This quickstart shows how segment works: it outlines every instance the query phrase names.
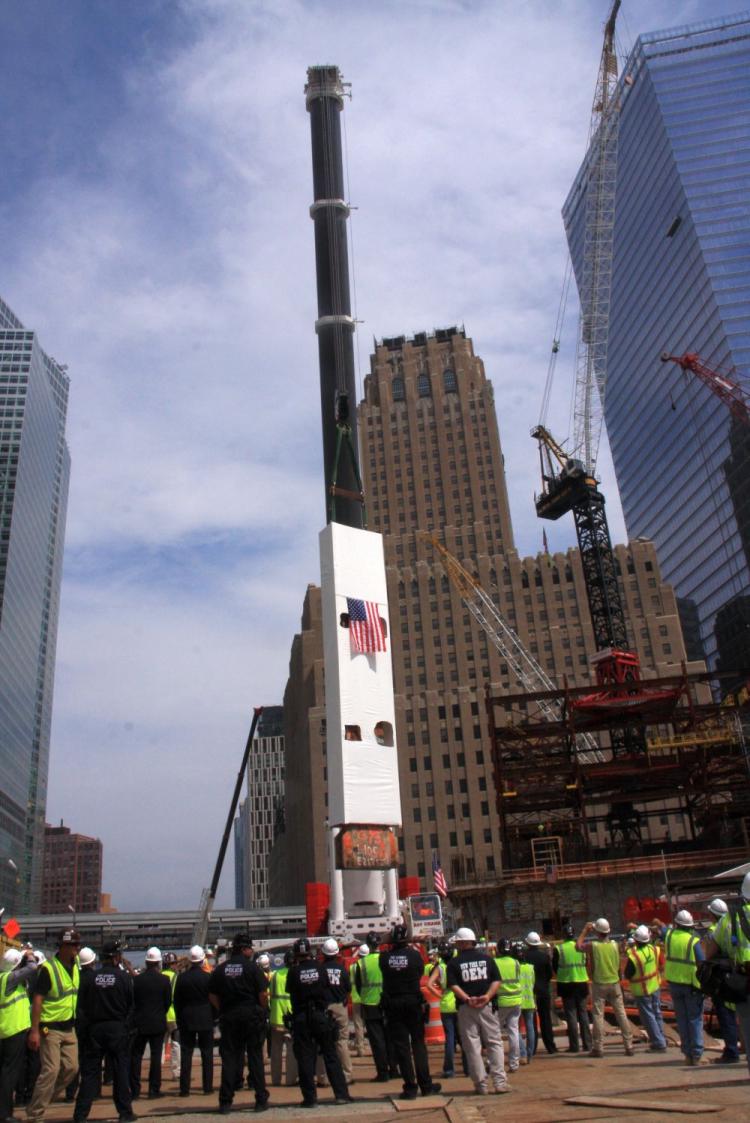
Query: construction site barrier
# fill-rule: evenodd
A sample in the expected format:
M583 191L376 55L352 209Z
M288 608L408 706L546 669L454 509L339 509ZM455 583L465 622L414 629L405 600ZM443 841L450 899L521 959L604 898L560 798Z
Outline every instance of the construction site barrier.
M444 1045L445 1041L445 1035L440 1014L440 1000L429 997L429 1021L425 1028L425 1041L427 1045Z

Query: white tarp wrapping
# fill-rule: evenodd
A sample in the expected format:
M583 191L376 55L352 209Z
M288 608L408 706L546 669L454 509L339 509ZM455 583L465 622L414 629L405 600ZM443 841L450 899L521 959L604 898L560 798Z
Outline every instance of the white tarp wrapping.
M331 826L362 824L399 827L401 820L391 654L391 637L382 539L381 535L331 522L320 534L323 631L325 669L329 819ZM349 598L374 605L385 626L385 651L354 652L351 629L341 625L341 616L349 610Z

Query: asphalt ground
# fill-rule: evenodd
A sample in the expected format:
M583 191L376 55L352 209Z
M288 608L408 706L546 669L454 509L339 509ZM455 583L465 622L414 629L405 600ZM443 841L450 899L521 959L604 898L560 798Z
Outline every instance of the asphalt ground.
M750 1123L750 1075L743 1058L739 1065L686 1066L679 1050L672 1045L666 1054L650 1053L646 1044L637 1043L635 1057L625 1057L620 1035L613 1033L608 1036L603 1059L565 1052L567 1039L558 1037L560 1052L550 1056L541 1047L531 1063L510 1076L511 1095L476 1095L468 1078L460 1076L444 1081L439 1075L442 1065L442 1047L430 1047L430 1060L434 1078L442 1083L442 1094L405 1103L399 1102L400 1078L385 1084L370 1083L375 1071L370 1058L354 1058L353 1104L335 1107L330 1087L320 1087L315 1111L301 1109L299 1088L270 1087L270 1108L262 1117L267 1121L306 1119L344 1121L356 1117L357 1123L444 1121L448 1123L562 1123L579 1120L656 1123L671 1119L700 1119ZM144 1121L166 1119L173 1123L224 1123L227 1117L218 1115L218 1095L205 1096L194 1091L188 1100L177 1097L178 1087L165 1064L163 1071L162 1097L157 1101L139 1098L133 1110ZM107 1087L103 1098L95 1102L90 1118L95 1123L118 1119ZM236 1095L231 1118L253 1116L254 1094L247 1089ZM47 1112L46 1123L71 1123L72 1105L56 1101ZM586 1105L566 1101L589 1096L604 1097L613 1103ZM710 1059L719 1055L720 1046L712 1042L704 1055ZM195 1055L193 1085L200 1088L200 1070ZM214 1085L218 1088L220 1064L217 1057ZM16 1118L23 1123L23 1109L16 1109Z

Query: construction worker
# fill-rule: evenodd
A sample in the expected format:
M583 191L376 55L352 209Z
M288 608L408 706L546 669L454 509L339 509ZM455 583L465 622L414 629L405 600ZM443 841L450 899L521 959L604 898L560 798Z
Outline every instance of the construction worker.
M339 954L339 946L335 938L329 937L324 942L321 949L323 955L322 966L327 975L331 1000L327 1010L337 1026L336 1052L348 1086L354 1082L354 1077L348 1041L349 1033L348 999L352 989L348 969Z
M390 1078L389 1071L389 1056L386 1042L384 1016L381 1006L382 990L382 978L379 951L375 950L359 959L354 971L356 987L359 993L366 1032L376 1069L376 1075L373 1082L388 1082Z
M718 954L729 959L733 969L732 988L737 995L734 1003L744 1039L747 1063L750 1070L750 872L745 874L740 889L741 900L723 915L708 935L706 942L705 957L711 959ZM744 975L745 991L743 998L741 983Z
M717 1016L721 1036L725 1047L720 1055L711 1062L717 1064L728 1064L739 1063L739 1041L737 1015L735 1003L722 1001L719 997L713 997L712 1004ZM728 914L728 908L726 902L719 898L715 898L706 906L714 919L714 923L709 927L706 937L712 937L722 917ZM705 937L702 945L705 954L709 946Z
M354 1032L354 1044L353 1049L355 1057L365 1057L365 1030L361 1004L361 997L356 982L356 971L350 970L352 1021ZM363 943L356 949L353 966L355 966L356 962L369 954L369 945Z
M31 1026L27 1041L29 1049L40 1052L40 1070L27 1111L27 1118L33 1123L39 1123L51 1101L69 1085L78 1071L78 1048L75 1030L75 1018L80 978L77 955L81 942L80 934L72 928L61 932L56 953L41 964L32 987Z
M129 1074L129 1043L130 1024L134 1008L133 981L127 970L121 968L122 958L120 941L113 940L103 945L101 965L82 977L79 1001L87 1028L85 1043L82 1053L81 1081L73 1116L74 1123L84 1123L99 1092L103 1058L109 1056L112 1065L113 1099L121 1123L134 1123L137 1117L133 1114Z
M177 955L172 952L168 952L163 955L162 975L168 979L171 987L172 997L172 1002L167 1013L167 1029L165 1043L165 1056L170 1060L170 1068L173 1078L178 1079L181 1068L179 1034L177 1029L176 1016L173 1000L177 975Z
M31 1022L28 986L33 983L37 973L37 964L32 951L24 952L8 947L0 960L0 1120L6 1121L12 1118L14 1090L23 1064L27 1035Z
M533 967L534 973L534 998L539 1020L539 1032L547 1053L557 1053L557 1046L555 1042L552 1019L552 998L551 987L553 972L553 961L552 952L548 944L543 943L538 931L530 931L524 939L525 948L523 962Z
M586 950L586 938L592 931L595 937L588 947L589 967L592 983L593 1027L593 1041L590 1056L603 1057L604 1019L605 1003L610 1004L623 1037L625 1054L629 1056L634 1054L632 1030L625 1011L622 990L620 983L620 952L616 941L610 938L610 924L606 918L602 917L593 922L587 922L575 943L579 952Z
M569 1044L569 1052L578 1053L582 1045L584 1051L590 1051L592 1043L588 1006L589 992L589 978L585 951L578 949L572 926L567 925L564 930L564 940L553 949L552 966L557 978L557 993L563 1004L563 1016L566 1022Z
M255 1112L267 1110L269 1097L266 1087L263 1060L263 1047L266 1031L268 996L268 984L264 972L253 960L253 942L244 932L238 932L233 939L230 957L216 968L209 978L209 995L211 1003L219 1013L221 1037L222 1078L219 1093L219 1114L229 1114L238 1084L241 1080L244 1056L247 1051L249 1069L248 1074L255 1092Z
M295 941L293 949L295 960L287 975L286 985L292 1005L292 1032L294 1049L298 1066L300 1087L303 1097L302 1106L313 1107L317 1104L317 1091L315 1079L315 1068L318 1051L322 1053L327 1075L335 1096L335 1103L342 1105L352 1102L335 1047L337 1029L332 1017L326 1012L329 1004L328 976L323 967L313 961L310 941L306 937Z
M271 1083L275 1086L281 1085L284 1055L286 1059L285 1086L293 1086L298 1079L297 1065L288 1024L291 1019L291 1003L286 986L288 971L294 960L293 953L289 949L284 955L284 966L272 972L269 988L269 1002L271 1037L270 1059Z
M213 1093L213 1034L215 1013L209 997L210 973L205 971L205 954L201 945L193 945L188 952L189 966L177 976L174 989L174 1006L180 1042L180 1067L179 1096L184 1097L190 1096L193 1053L197 1042L201 1058L202 1094L208 1095Z
M663 1052L668 1048L664 1031L660 994L659 951L651 941L651 933L647 925L639 925L632 932L633 944L626 949L627 960L624 973L629 983L630 993L636 1002L642 1027L646 1030L650 1043L650 1051Z
M499 1023L491 1007L501 981L495 960L477 948L474 930L463 927L457 930L454 940L458 953L447 965L447 982L456 996L458 1008L458 1021L462 1045L466 1056L471 1080L478 1095L488 1094L488 1073L481 1055L485 1049L489 1066L489 1077L497 1094L511 1092L505 1071L502 1038Z
M505 1031L508 1038L508 1068L511 1073L517 1071L520 1061L519 1024L521 1005L521 981L520 964L512 952L512 942L506 939L498 939L497 944L497 953L495 961L501 981L496 994L497 1016L501 1031Z
M528 961L527 956L533 946L525 942L518 946L517 955L520 964L521 1000L521 1010L519 1026L522 1024L525 1030L525 1037L519 1033L520 1064L530 1064L536 1050L536 1034L535 1015L536 1011L535 988L535 969L533 964ZM538 935L533 932L529 936Z
M697 964L705 958L698 936L693 932L694 920L690 911L682 909L676 914L673 925L662 929L665 952L665 975L671 996L680 1039L680 1046L688 1065L708 1063L704 1057L703 1016L704 996L700 989L697 977Z
M161 1098L161 1070L162 1050L167 1027L167 1013L172 1005L172 990L170 981L162 972L162 953L158 947L154 946L147 949L145 957L145 970L133 979L133 995L134 1001L133 1024L135 1032L131 1050L130 1085L133 1099L139 1098L141 1090L141 1071L143 1056L148 1045L150 1056L148 1087L148 1099Z
M430 1074L429 1063L424 1037L424 1015L421 985L424 969L422 957L416 949L409 946L407 927L397 923L391 932L391 949L380 953L383 997L382 1001L386 1011L388 1030L393 1040L403 1084L401 1100L415 1100L420 1092L424 1096L439 1093L440 1085L433 1082Z
M432 969L429 978L429 988L432 994L440 999L440 1015L445 1037L442 1075L445 1079L455 1077L455 1051L460 1042L458 1027L457 1007L456 996L447 983L447 965L454 956L454 949L449 945L444 945L439 951L439 961ZM469 1073L464 1056L463 1057L465 1075Z

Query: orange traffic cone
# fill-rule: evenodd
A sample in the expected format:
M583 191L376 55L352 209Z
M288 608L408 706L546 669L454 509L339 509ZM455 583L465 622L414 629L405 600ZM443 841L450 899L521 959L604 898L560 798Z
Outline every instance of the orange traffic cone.
M442 1046L445 1042L445 1034L440 1015L440 1000L429 996L429 1020L425 1028L425 1042L429 1045L433 1044Z

